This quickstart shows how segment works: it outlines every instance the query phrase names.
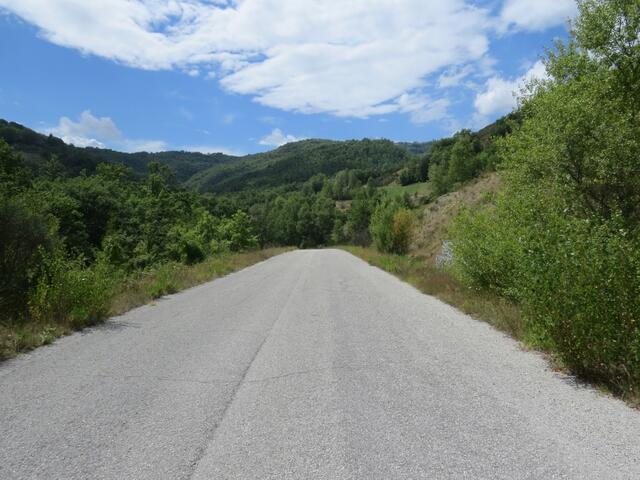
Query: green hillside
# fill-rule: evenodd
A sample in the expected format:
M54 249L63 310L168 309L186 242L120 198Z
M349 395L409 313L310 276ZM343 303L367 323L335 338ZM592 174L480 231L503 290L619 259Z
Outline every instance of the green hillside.
M195 175L187 184L200 191L207 191L221 193L299 184L318 174L323 174L330 177L343 170L357 170L363 179L389 174L410 162L412 157L407 150L387 140L365 140L335 141L314 139L287 144L273 151L251 155L231 164L217 165Z
M410 154L421 156L427 154L430 150L433 142L396 142L396 144L402 148L406 149Z
M151 162L155 161L169 166L174 172L178 181L183 182L195 174L212 166L235 161L238 157L229 156L221 153L205 154L194 152L174 151L155 153L142 152L132 153L125 153L107 149L91 148L82 148L66 144L60 139L54 136L41 134L14 122L10 122L0 119L0 138L21 154L29 166L38 167L51 159L52 155L56 155L60 166L68 176L74 176L84 170L88 173L94 173L99 163L122 163L132 168L136 174L142 175L147 173L147 165Z

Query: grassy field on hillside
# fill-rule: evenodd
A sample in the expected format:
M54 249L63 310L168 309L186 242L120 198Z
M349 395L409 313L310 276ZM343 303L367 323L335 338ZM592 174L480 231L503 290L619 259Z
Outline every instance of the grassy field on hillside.
M400 196L406 194L412 195L412 196L417 194L420 197L428 196L432 195L432 188L429 182L423 182L421 183L416 183L404 186L396 184L393 184L382 187L385 192L386 193L393 196Z

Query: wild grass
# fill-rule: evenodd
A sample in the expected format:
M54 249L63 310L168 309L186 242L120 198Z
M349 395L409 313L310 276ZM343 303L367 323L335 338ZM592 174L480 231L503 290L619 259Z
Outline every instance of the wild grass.
M525 349L537 350L545 354L552 368L567 373L572 373L571 369L566 365L553 349L547 348L531 337L526 327L526 318L519 306L493 293L468 287L463 284L446 271L431 264L425 257L393 255L381 253L373 248L367 248L351 246L339 247L361 258L369 263L390 273L412 285L422 292L433 296L457 308L463 312L488 323L519 341ZM640 395L634 392L612 388L609 383L590 376L578 375L579 380L589 384L603 394L615 396L621 399L633 408L640 409Z
M409 283L424 293L431 295L453 306L470 315L487 322L517 339L524 340L525 329L524 319L519 308L515 305L495 295L466 287L445 270L439 268L429 263L423 258L419 257L385 254L371 248L344 246L343 249L361 258L371 264L388 272Z
M107 302L106 307L100 316L94 316L89 320L80 322L71 314L64 316L56 315L57 318L31 317L29 321L17 323L9 321L0 321L0 360L13 357L19 353L50 343L58 338L90 325L99 323L111 316L122 314L131 309L148 303L159 297L180 291L239 270L289 250L285 248L270 248L262 250L239 253L230 253L213 256L200 263L189 266L177 263L165 264L149 270L118 278Z
M430 263L434 263L435 257L439 254L444 240L449 240L449 230L451 222L464 209L486 204L494 196L500 185L500 179L497 173L493 172L482 176L467 183L458 190L438 197L425 205L416 209L417 226L411 250L415 255L427 258Z
M401 196L405 194L414 195L421 197L428 197L433 195L433 190L432 185L428 182L422 182L420 183L416 183L404 186L395 184L390 185L383 187L384 192L392 196Z

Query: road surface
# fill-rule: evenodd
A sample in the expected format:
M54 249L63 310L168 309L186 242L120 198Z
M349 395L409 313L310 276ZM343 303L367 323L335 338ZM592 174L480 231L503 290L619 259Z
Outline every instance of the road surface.
M522 351L513 340L340 250L290 252L226 277L164 299L0 365L0 479L14 479L532 479L640 479L640 413L548 369L540 355Z

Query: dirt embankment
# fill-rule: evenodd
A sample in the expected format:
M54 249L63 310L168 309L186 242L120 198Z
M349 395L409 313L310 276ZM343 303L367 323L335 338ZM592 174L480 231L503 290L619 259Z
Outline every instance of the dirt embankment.
M411 249L411 254L426 258L430 263L434 262L441 249L443 241L447 239L447 231L452 221L462 208L478 206L489 202L500 186L500 177L495 172L483 176L470 182L459 190L440 196L433 201L419 208L417 214L417 227L415 236Z

